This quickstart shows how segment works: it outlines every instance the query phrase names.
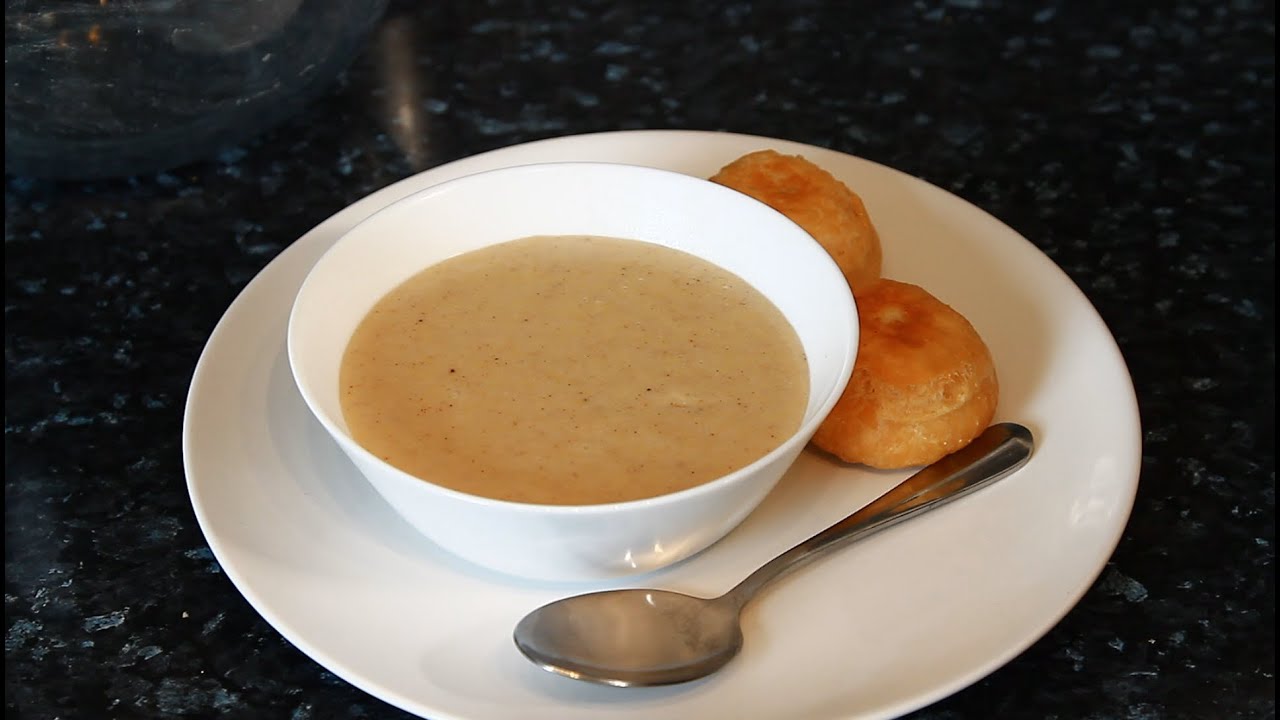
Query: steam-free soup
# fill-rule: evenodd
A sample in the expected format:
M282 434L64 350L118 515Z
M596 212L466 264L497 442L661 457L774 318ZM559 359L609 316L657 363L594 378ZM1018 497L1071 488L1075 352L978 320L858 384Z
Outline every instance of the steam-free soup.
M662 495L704 483L756 461L798 429L807 403L809 374L801 342L781 312L758 291L734 274L687 253L641 241L591 236L536 236L475 250L426 268L381 299L359 325L346 349L340 372L342 413L354 438L368 450L410 474L465 493L518 502L567 505L610 503Z

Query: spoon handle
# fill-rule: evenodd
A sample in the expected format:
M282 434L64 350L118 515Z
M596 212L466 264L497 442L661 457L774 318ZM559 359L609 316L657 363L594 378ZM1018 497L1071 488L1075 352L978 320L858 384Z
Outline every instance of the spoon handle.
M1011 473L1029 461L1033 446L1032 433L1025 427L1015 423L1000 423L990 427L964 448L922 469L866 506L795 546L754 571L719 600L740 609L765 585L825 554L966 495Z

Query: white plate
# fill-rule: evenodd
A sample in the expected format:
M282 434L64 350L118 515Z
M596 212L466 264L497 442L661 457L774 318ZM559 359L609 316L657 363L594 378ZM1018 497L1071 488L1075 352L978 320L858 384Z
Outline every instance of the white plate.
M1111 334L1080 290L1032 244L978 208L923 181L848 155L774 139L717 133L640 131L559 138L498 150L435 168L372 194L321 224L279 255L240 293L211 336L192 379L184 425L184 458L192 504L210 546L225 572L257 611L293 644L335 674L394 706L438 720L508 718L882 718L906 713L968 686L1017 655L1055 624L1091 585L1118 542L1136 492L1140 455L1139 419L1131 380ZM887 277L920 284L967 316L986 340L997 363L1002 393L997 419L1018 420L1033 429L1039 443L1029 466L999 484L905 526L869 539L784 580L757 600L745 613L746 644L741 656L713 678L681 686L628 690L582 684L541 671L522 659L509 637L518 619L536 606L583 588L529 585L475 570L424 541L379 499L309 415L288 374L284 340L290 302L311 265L349 226L400 197L438 182L485 169L552 160L625 161L707 176L739 155L765 147L803 154L843 180L862 196L882 236ZM869 501L904 475L844 467L808 451L761 507L724 541L678 566L631 583L716 595L769 558Z

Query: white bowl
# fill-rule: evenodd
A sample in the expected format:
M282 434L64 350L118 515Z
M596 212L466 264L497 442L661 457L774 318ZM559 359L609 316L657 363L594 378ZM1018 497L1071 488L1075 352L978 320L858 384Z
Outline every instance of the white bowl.
M785 216L747 196L707 181L667 171L626 165L595 163L555 163L521 166L467 176L417 192L381 210L347 232L318 260L299 290L288 323L288 352L292 374L310 410L381 496L413 527L442 547L481 566L507 574L547 581L594 581L647 572L684 559L722 538L756 508L800 453L841 394L851 375L858 343L857 313L844 276L820 245ZM430 265L471 250L527 236L585 234L643 240L689 252L738 274L769 298L792 324L806 353L810 375L808 403L801 427L776 449L750 465L705 484L664 496L605 505L559 506L507 502L462 493L407 474L370 453L353 440L340 408L338 371L347 342L368 310L395 286Z

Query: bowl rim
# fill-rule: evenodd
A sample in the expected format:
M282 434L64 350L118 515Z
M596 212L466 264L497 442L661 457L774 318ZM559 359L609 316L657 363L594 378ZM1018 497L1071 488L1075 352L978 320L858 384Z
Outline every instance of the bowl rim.
M786 215L750 195L703 178L679 172L628 163L589 161L553 161L522 164L476 172L429 186L390 203L346 229L310 267L291 303L286 330L286 352L291 376L310 413L349 454L353 451L401 484L457 502L521 515L572 516L610 515L677 504L738 483L793 449L803 436L806 444L842 395L852 375L859 348L860 324L854 297L840 268L816 239ZM295 322L301 302L321 265L377 221L459 185L481 182L489 176L576 169L603 169L607 172L648 174L733 198L735 202L754 206L757 212L765 212L791 226L801 238L821 250L819 264L843 286L848 301L836 310L844 315L845 324L831 326L847 334L849 347L833 384L811 417L768 452L744 466L688 488L645 498L593 504L555 504L522 502L493 498L460 491L404 471L367 450L318 406L296 369L301 360L295 350ZM480 248L445 256L421 269ZM733 272L693 252L689 254ZM806 366L811 363L806 352Z

